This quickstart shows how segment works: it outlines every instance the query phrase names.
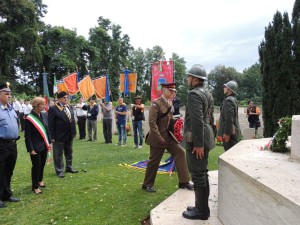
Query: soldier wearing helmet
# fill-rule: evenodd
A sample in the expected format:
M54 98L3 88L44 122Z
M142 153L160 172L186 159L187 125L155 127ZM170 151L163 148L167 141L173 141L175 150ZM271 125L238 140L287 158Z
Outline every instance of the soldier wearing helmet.
M236 81L230 81L224 84L224 93L226 97L222 107L220 115L219 124L218 136L221 136L223 139L223 144L225 151L226 151L232 147L237 143L241 136L240 125L239 126L238 115L238 103L236 97L238 89L238 85Z
M194 219L207 220L210 215L210 210L208 205L209 191L208 168L207 170L209 152L215 145L213 130L210 124L213 113L213 98L210 92L204 88L204 81L207 80L205 69L200 64L196 64L191 67L187 74L187 83L190 90L187 98L184 127L184 140L183 144L185 145L188 164L194 185L195 199L195 206L188 206L186 211L183 212L183 217L190 219Z

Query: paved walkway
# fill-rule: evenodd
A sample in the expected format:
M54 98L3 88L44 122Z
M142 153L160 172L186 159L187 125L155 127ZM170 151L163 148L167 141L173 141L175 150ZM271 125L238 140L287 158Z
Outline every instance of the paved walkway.
M180 189L173 194L159 205L153 209L152 209L150 214L151 220L151 225L213 225L222 225L222 223L218 220L217 216L218 200L218 171L209 171L210 179L210 191L209 203L211 214L210 218L206 221L196 220L190 220L186 219L182 216L182 212L186 209L186 207L190 205L194 206L195 199L194 196L194 192L184 189Z

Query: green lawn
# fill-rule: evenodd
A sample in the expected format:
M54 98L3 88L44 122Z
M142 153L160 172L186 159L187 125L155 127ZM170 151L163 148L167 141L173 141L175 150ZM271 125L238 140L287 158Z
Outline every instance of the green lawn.
M114 145L105 145L103 140L102 129L102 124L99 122L98 133L98 142L88 142L76 139L74 142L73 164L74 168L80 171L78 174L66 174L64 179L57 178L54 171L53 164L46 166L45 171L44 180L47 186L41 195L36 195L31 192L31 164L29 156L26 151L23 136L18 142L18 150L19 154L12 182L12 188L15 196L21 198L21 202L17 203L7 203L7 208L1 209L0 224L24 225L35 224L88 224L131 225L140 224L140 221L149 215L151 209L153 208L177 190L178 180L176 175L158 175L155 183L156 193L147 193L141 189L144 176L144 172L129 169L119 165L125 163L130 164L139 161L148 159L149 153L149 146L144 145L143 149L133 149L133 137L128 137L128 143L126 147L119 147ZM223 153L223 148L218 146L210 152L209 167L210 171L218 169L218 156ZM116 143L117 136L113 136L113 143ZM165 159L169 156L166 152ZM86 168L87 172L83 172Z

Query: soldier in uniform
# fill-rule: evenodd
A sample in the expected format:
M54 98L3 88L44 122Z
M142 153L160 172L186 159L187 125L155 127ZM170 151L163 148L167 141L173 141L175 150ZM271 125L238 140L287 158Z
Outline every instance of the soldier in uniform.
M238 103L236 97L237 92L238 88L238 84L234 81L230 81L225 84L224 85L224 93L226 97L222 107L220 115L219 124L218 136L221 136L223 139L223 144L225 151L226 151L235 145L241 137L240 124L239 126L238 115Z
M215 144L213 130L211 124L211 120L213 117L213 98L210 92L204 88L204 81L207 80L205 70L201 65L197 64L191 67L187 74L187 82L190 90L187 98L184 127L184 139L183 144L185 145L189 170L194 184L195 200L195 207L191 206L188 206L186 211L183 212L183 216L188 219L194 219L207 220L210 215L210 211L208 205L209 191L208 168L208 161L209 151L214 148Z
M178 173L179 183L179 188L193 190L193 185L189 181L189 177L186 159L186 154L183 148L181 147L176 139L168 129L169 124L172 117L172 101L171 99L176 91L175 87L175 83L164 83L166 84L161 84L162 88L162 96L155 100L150 108L149 113L149 122L150 130L146 137L146 144L150 145L150 155L149 160L146 171L144 181L142 188L148 192L155 192L153 187L159 165L166 148L168 150L174 159Z
M20 201L20 199L13 196L11 188L11 180L16 163L18 154L17 150L17 146L16 142L19 138L18 126L17 121L18 118L16 113L9 101L11 97L11 91L9 87L9 83L0 83L0 208L3 208L7 206L3 201L16 202Z

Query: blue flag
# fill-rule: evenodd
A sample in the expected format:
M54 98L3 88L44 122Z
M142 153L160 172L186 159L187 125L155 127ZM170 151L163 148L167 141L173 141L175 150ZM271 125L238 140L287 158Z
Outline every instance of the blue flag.
M130 70L126 69L124 72L124 90L125 96L128 96L129 94L129 74Z
M109 76L110 75L106 74L106 87L105 98L106 102L109 102L110 101L109 86Z

